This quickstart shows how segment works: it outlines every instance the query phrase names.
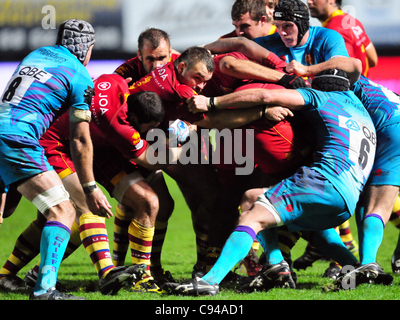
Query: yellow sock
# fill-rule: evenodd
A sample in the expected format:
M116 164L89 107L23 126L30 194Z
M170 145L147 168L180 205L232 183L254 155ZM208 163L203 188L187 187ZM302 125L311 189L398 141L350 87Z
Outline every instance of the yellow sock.
M150 276L150 260L155 227L149 228L144 226L135 220L132 221L129 227L129 239L131 251L132 261L133 264L146 264L148 273Z
M126 218L126 214L117 205L116 209L114 223L114 233L113 256L113 264L116 266L123 266L125 262L125 258L129 247L129 238L128 231L131 220Z
M40 253L40 243L42 228L38 225L35 219L22 233L18 238L15 245L13 251L9 257L7 261L0 271L0 277L3 276L16 275L19 271L22 268L26 265Z
M80 224L79 228L81 241L91 258L99 277L100 278L104 278L114 267L110 254L108 237L105 222L105 218L94 215L91 213L86 213L81 216L79 220Z
M400 229L400 199L399 195L396 199L392 212L392 214L389 221L397 228Z

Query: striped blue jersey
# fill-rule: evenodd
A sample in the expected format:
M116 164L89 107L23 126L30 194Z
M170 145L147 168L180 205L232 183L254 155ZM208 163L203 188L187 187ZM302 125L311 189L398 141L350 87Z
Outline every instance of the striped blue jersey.
M305 106L302 110L315 128L317 137L317 146L312 167L330 181L346 202L350 213L354 210L360 194L370 174L374 161L376 146L376 135L374 126L369 115L357 97L351 91L345 92L324 92L306 88L297 90L302 94L305 101Z
M400 97L390 90L385 87L375 83L362 75L361 78L353 85L352 90L361 101L369 113L377 130L378 130L385 126L396 123L400 123Z
M59 115L65 112L69 106L79 109L88 110L90 105L93 91L93 82L87 70L77 58L64 47L57 45L53 47L42 47L29 54L19 65L8 83L0 101L0 134L16 135L39 139Z

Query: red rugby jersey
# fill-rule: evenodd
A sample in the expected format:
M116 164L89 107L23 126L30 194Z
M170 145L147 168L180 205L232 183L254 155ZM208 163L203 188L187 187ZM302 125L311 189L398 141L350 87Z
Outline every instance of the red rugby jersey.
M148 75L136 82L128 88L131 94L142 91L151 91L157 93L162 100L165 108L165 118L162 128L170 121L178 119L185 120L191 123L201 120L204 117L200 114L193 114L188 111L186 100L197 94L193 89L186 85L180 83L177 78L175 70L174 63L170 62L165 65L154 70Z
M123 77L126 78L132 77L130 78L134 79L128 84L130 85L139 80L148 74L144 68L142 63L139 59L138 56L136 56L126 61L115 70L114 73L118 74ZM175 61L179 56L179 54L173 53L172 52L169 62Z
M90 123L90 131L94 149L113 146L120 151L123 156L130 160L138 157L146 150L148 143L144 140L142 140L140 134L127 122L127 110L126 97L129 93L128 86L125 81L121 76L114 74L106 74L101 76L94 82L96 94L93 99L90 108L92 119ZM57 119L42 138L45 139L48 134L60 141L64 141L68 142L70 134L69 127L69 115L66 113Z
M370 39L369 39L361 22L348 14L343 12L342 10L337 10L332 14L330 18L323 23L323 27L334 30L341 34L345 41L345 43L349 56L355 58L360 59L362 63L362 71L363 75L367 77L369 69L369 64L367 55L366 50L371 43Z

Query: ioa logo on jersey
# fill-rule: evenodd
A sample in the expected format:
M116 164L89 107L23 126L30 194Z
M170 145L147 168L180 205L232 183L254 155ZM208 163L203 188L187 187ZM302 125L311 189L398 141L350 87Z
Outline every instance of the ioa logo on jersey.
M97 88L102 91L104 91L108 90L111 86L112 85L108 82L102 82L98 84Z

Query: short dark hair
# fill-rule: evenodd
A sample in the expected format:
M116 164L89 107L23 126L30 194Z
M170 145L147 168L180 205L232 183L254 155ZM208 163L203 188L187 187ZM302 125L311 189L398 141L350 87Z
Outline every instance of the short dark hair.
M170 38L167 32L164 31L160 29L154 28L148 28L139 35L138 42L138 49L140 50L143 48L145 40L149 41L154 49L158 48L162 40L165 40L169 46L171 46L170 42Z
M267 15L266 10L266 5L265 0L236 0L232 7L231 14L232 21L233 20L238 20L242 17L241 16L249 12L251 19L257 22L261 20L262 16L266 16Z
M130 95L127 100L128 110L128 114L132 114L136 115L139 124L149 123L153 121L159 123L164 120L165 112L163 104L161 99L156 93L148 91L142 91L137 93Z
M342 5L342 0L336 0L336 4L340 9Z
M215 68L215 64L213 59L212 56L208 50L202 47L190 47L184 51L175 61L175 66L177 66L180 62L184 62L185 63L187 68L190 69L195 65L200 62L204 62L209 73L210 72L214 72Z

